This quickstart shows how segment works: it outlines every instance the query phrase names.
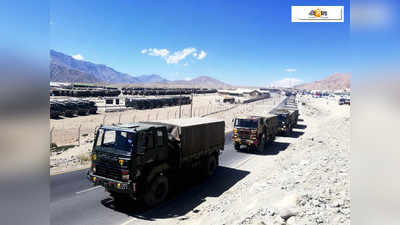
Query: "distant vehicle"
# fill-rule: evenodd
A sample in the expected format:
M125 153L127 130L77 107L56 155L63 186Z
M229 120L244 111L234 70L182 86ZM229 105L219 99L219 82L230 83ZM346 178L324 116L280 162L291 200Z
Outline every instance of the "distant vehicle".
M277 134L279 129L278 119L276 115L261 115L256 116L252 115L252 116L239 117L234 119L233 140L235 149L239 151L242 144L253 150L260 150L260 145L272 142Z
M56 102L50 102L50 118L53 119L60 118L58 117L64 114L64 107L60 104Z
M346 100L345 98L340 98L338 104L341 105L345 104Z
M225 103L229 103L234 104L235 102L235 98L231 97L227 97L223 99L224 104Z
M344 104L350 105L350 99L348 97L346 100L345 98Z
M60 102L61 106L62 104L64 108L65 108L63 116L69 117L73 117L74 115L78 115L79 108L77 104L73 101L67 101L69 100Z
M96 114L98 109L98 108L95 102L93 101L88 101L89 107L89 113L92 114Z
M94 184L103 186L117 201L126 198L143 199L145 204L149 206L157 205L165 199L169 191L169 180L170 176L180 171L195 168L201 168L205 177L212 175L218 166L219 156L224 148L225 135L224 131L225 127L225 121L206 118L188 118L154 122L145 122L111 126L103 126L98 129L94 142L92 153L92 165L88 176Z

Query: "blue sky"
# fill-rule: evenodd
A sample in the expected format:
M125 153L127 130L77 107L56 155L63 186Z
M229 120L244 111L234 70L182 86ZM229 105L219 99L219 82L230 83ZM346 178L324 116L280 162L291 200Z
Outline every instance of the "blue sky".
M168 79L182 79L205 75L236 85L264 85L286 78L296 78L306 82L321 79L336 72L348 73L351 68L349 49L350 28L349 23L349 1L302 0L292 1L279 0L271 1L240 1L196 0L132 1L82 1L52 0L50 7L50 48L71 55L81 55L84 60L108 65L121 72L129 73L134 76L145 74L158 74ZM290 9L291 5L345 5L345 23L291 23Z

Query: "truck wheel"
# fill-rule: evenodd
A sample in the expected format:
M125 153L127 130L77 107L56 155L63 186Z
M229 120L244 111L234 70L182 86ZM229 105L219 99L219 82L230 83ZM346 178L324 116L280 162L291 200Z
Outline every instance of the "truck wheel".
M162 202L167 197L169 189L168 180L167 176L158 175L152 182L147 192L144 197L144 201L147 206L154 206Z
M118 204L119 203L123 203L123 202L128 200L129 199L129 195L113 192L110 192L110 196L114 199L114 202Z
M204 168L204 174L207 178L208 177L214 174L215 171L217 167L218 166L217 161L214 155L210 155L212 156L209 156L206 160Z

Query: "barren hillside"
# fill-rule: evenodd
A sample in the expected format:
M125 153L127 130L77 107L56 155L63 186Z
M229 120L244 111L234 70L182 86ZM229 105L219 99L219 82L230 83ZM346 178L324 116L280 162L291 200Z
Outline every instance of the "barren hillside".
M310 83L303 84L295 86L295 88L311 90L339 90L346 89L350 88L350 75L349 73L345 74L340 73L336 73L322 80L317 81Z

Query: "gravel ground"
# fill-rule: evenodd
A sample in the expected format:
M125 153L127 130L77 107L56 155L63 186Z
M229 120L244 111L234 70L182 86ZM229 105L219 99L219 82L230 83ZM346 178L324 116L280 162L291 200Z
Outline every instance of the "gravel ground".
M154 224L238 224L279 225L350 224L350 183L349 179L350 115L350 106L338 106L337 100L318 99L299 97L299 102L305 102L305 106L299 103L300 115L299 127L295 130L293 137L278 137L274 143L267 147L264 154L254 154L244 162L238 164L235 169L251 172L247 176L221 195L217 197L207 197L204 202L185 215L179 218L171 218L152 221L134 220L131 224L146 224L150 222Z

